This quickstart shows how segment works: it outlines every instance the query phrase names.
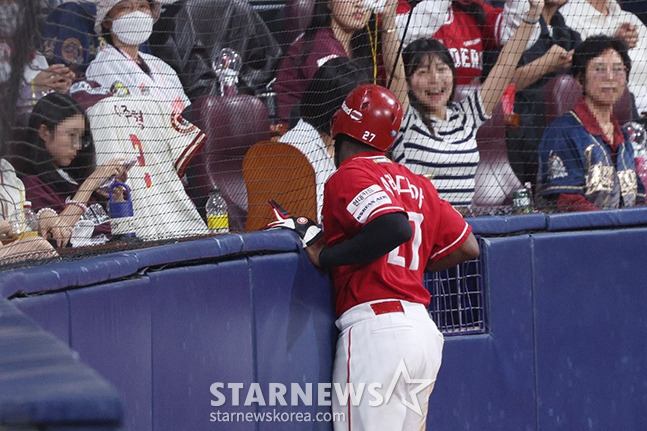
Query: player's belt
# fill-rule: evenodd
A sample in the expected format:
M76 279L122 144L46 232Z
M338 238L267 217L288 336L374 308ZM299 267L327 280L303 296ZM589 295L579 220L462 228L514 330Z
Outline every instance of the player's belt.
M397 300L390 301L386 301L369 304L374 313L377 315L396 312L405 312L401 302Z

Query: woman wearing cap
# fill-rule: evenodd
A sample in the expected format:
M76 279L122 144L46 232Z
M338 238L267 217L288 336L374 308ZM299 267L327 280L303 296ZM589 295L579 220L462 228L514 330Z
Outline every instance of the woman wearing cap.
M127 92L134 96L146 96L169 103L175 112L182 112L190 102L175 71L166 63L157 57L139 51L140 45L147 41L152 32L153 23L160 17L160 3L154 0L98 0L95 27L95 32L106 39L108 43L90 64L86 72L86 77L116 91Z

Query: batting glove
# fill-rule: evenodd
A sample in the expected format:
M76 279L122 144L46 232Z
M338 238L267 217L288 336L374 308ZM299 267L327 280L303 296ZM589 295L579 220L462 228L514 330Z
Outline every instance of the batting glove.
M299 235L304 248L308 247L314 244L322 237L323 233L322 229L317 226L313 221L306 217L293 217L276 202L273 200L268 201L277 219L277 221L269 223L265 229L277 229L281 228L293 230Z

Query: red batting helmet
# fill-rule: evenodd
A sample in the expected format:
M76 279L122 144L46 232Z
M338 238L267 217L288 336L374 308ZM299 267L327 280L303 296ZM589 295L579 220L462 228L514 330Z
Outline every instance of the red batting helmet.
M387 89L381 86L373 84L366 84L358 87L351 91L340 108L333 116L331 122L331 134L334 139L339 134L345 134L367 145L385 152L393 143L401 125L403 114L402 105L395 95Z

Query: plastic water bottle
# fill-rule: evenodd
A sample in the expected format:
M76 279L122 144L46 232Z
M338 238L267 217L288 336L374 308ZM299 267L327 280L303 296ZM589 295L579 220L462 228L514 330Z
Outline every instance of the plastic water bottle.
M213 234L229 233L229 221L227 205L219 189L214 189L209 194L209 198L205 207L206 211L208 229Z
M24 211L25 229L25 233L30 232L38 232L39 223L38 218L36 214L32 209L32 205L30 201L24 201Z
M216 59L212 63L215 73L220 83L220 90L221 96L232 96L238 93L237 86L239 73L242 67L242 60L238 52L230 48L223 48Z
M38 231L38 218L32 209L32 205L30 201L24 201L22 210L18 209L10 216L10 222L12 227L12 231L15 236L24 236L37 235Z

